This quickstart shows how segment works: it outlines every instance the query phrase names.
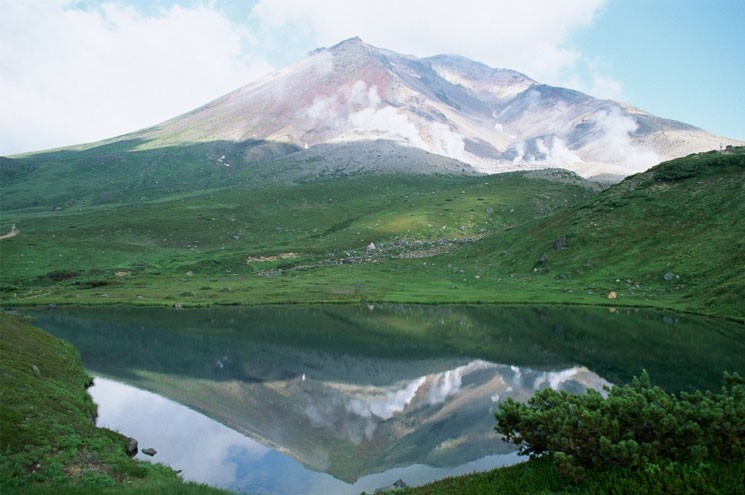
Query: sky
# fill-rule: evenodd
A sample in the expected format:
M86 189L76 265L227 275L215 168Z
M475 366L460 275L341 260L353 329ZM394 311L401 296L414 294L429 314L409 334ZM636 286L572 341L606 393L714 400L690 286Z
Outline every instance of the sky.
M303 58L311 50L357 36L370 45L422 57L443 53L462 55L494 67L515 69L543 83L578 89L593 96L620 100L659 116L686 122L723 136L745 140L745 0L334 0L0 0L0 156L95 141L154 125L191 110L256 79Z

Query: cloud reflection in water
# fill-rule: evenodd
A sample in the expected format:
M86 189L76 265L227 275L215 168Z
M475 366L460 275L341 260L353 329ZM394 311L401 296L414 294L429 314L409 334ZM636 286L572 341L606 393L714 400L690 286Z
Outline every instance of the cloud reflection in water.
M487 452L462 465L433 467L422 464L388 468L381 473L364 475L351 484L308 468L289 455L264 445L189 408L156 394L98 376L90 392L99 407L99 425L115 429L138 440L141 448L152 447L159 451L154 460L181 470L183 478L239 491L270 493L280 495L302 493L354 494L387 486L400 477L410 484L421 484L436 479L515 463L520 460L515 453L504 449ZM484 430L458 433L454 429L421 459L442 459L450 457L445 451L451 450L461 458L463 445L493 434L493 419L490 414L496 402L509 396L524 401L535 389L547 387L579 392L589 387L598 388L609 383L585 368L578 367L557 371L539 371L475 360L463 366L386 386L365 386L314 381L310 376L298 384L297 394L286 399L304 403L303 412L313 428L357 445L372 440L380 426L400 432L414 424L426 431L426 425L440 422L459 411L480 410ZM276 418L281 429L281 421L293 421L293 418ZM139 459L151 460L139 453Z

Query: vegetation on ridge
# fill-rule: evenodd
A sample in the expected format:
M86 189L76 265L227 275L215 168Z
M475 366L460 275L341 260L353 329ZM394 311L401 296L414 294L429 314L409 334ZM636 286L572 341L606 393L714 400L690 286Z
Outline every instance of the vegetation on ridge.
M656 304L705 313L745 318L745 237L745 148L729 148L724 152L716 151L694 155L660 164L646 172L630 177L590 200L515 229L504 239L486 239L472 248L468 254L488 260L499 260L498 250L508 243L514 247L509 262L523 271L533 268L541 285L561 290L591 290L605 297L615 292L614 305L633 298L643 304Z
M633 471L617 467L602 469L592 469L585 472L582 483L578 485L568 480L560 471L551 458L539 458L515 465L486 472L448 478L425 485L385 492L390 495L606 495L642 494L647 495L706 495L741 494L745 474L745 463L666 463L655 469Z

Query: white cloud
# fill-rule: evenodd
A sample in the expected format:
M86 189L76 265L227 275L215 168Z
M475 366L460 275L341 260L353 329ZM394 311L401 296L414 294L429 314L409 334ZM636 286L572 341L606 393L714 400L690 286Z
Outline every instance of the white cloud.
M0 155L102 139L153 125L203 104L232 90L269 71L271 66L261 58L250 60L243 55L240 44L252 42L250 33L238 27L212 6L172 7L160 10L153 16L147 16L130 7L109 3L85 10L75 9L67 0L36 0L32 2L0 0L0 93L3 102L0 114Z
M611 99L623 99L623 86L621 82L605 73L602 67L607 65L591 59L582 58L577 70L571 70L567 71L558 79L557 84L566 87L578 90L598 98Z
M317 96L314 100L312 106L307 110L307 114L313 122L328 122L333 120L337 117L338 109L337 110L338 100L336 95L333 94L328 96Z
M445 53L460 54L496 67L518 69L543 82L557 83L582 60L582 54L570 44L569 40L574 31L590 25L603 7L605 0L535 0L527 1L463 0L454 5L451 1L437 0L356 0L260 0L252 11L252 16L260 21L266 30L281 30L308 33L318 45L329 45L357 35L370 44L400 52L423 56Z
M162 396L112 380L96 377L95 386L88 390L92 398L99 405L97 425L113 429L138 440L140 448L157 447L157 461L184 470L183 478L221 486L232 485L238 478L238 467L236 452L240 452L240 459L260 459L269 452L269 448L201 414Z
M623 95L622 86L621 82L609 76L595 72L594 71L590 76L590 86L586 93L598 98L613 99L621 99ZM583 87L580 84L579 88Z

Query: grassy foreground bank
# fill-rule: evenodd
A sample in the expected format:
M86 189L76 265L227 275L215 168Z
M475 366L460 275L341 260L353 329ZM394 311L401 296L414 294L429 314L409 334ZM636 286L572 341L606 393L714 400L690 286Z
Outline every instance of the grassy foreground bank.
M86 391L93 381L82 367L77 353L71 345L4 313L0 313L0 439L0 493L5 494L74 494L219 494L228 492L181 480L174 471L167 467L134 460L125 453L128 439L121 434L95 426L96 406Z
M745 478L745 463L721 464L677 464L673 463L648 470L633 471L622 469L609 469L588 471L582 483L578 485L571 484L560 474L550 458L534 459L518 465L487 472L449 478L419 487L387 492L388 494L405 495L550 495L626 495L633 494L656 495L742 495Z

